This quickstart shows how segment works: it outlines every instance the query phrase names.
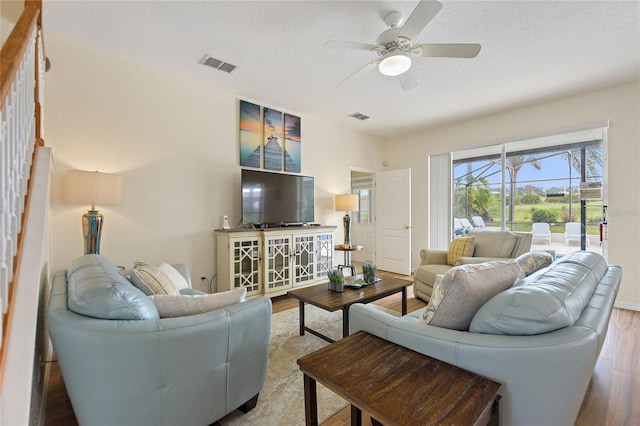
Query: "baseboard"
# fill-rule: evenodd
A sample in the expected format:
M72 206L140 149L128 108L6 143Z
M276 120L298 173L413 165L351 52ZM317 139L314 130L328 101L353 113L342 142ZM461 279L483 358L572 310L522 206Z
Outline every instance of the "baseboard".
M615 302L613 307L617 308L635 311L640 311L640 305L638 304L634 304L622 302Z

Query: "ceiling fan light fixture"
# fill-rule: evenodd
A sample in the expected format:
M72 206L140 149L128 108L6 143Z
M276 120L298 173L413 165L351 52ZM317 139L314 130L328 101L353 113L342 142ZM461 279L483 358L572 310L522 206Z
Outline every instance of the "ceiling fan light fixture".
M409 70L411 66L411 58L402 53L399 52L390 54L381 61L379 65L379 70L381 74L388 76L397 76L402 74Z

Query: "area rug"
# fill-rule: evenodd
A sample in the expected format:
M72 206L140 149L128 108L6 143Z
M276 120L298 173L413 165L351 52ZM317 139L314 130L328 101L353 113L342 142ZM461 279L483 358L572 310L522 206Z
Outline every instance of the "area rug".
M246 415L237 410L220 420L219 424L224 426L247 425L275 426L280 425L305 425L303 375L295 360L327 345L327 342L309 333L299 336L299 313L297 308L274 314L272 320L270 351L265 384L259 395L257 406ZM310 327L334 339L342 338L342 310L331 313L306 304L305 311L305 324ZM318 383L317 387L318 401L318 419L320 424L348 405L346 401Z

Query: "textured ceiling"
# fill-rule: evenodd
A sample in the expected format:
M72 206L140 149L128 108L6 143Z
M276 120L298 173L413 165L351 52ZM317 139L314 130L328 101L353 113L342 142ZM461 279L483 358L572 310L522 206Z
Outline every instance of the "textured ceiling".
M376 57L372 52L328 49L322 46L329 39L374 43L378 35L386 29L383 18L389 11L399 10L406 18L417 5L418 1L126 1L44 1L45 35L59 37L112 55L132 58L155 68L224 88L233 94L299 114L316 114L363 132L383 137L389 137L449 122L633 80L640 79L640 2L636 1L443 1L443 9L413 41L419 43L480 43L483 49L475 59L425 58L414 61L412 69L419 86L404 92L395 78L382 76L376 69L336 87L337 83ZM199 64L206 54L238 66L231 75ZM356 111L372 117L364 122L347 116Z

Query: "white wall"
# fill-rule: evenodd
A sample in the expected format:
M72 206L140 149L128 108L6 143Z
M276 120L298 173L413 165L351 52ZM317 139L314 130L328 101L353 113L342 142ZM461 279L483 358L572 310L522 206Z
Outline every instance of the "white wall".
M18 0L11 1L3 0L0 3L0 46L4 45L4 43L13 29L21 14L24 9L24 1Z
M426 217L428 204L427 195L428 181L427 156L436 153L495 144L511 138L530 136L554 130L606 120L611 120L608 135L608 155L609 173L608 177L609 235L608 262L623 266L624 274L617 301L617 306L640 310L640 272L638 258L640 251L640 148L640 82L630 83L499 113L455 123L395 138L387 142L384 156L389 162L391 168L412 168L413 266L418 265L420 248L427 247L428 233Z
M221 215L228 214L232 227L240 218L240 169L238 159L238 97L200 81L187 81L160 69L153 69L60 39L48 32L47 53L54 63L46 78L46 144L52 147L56 164L56 177L52 194L52 270L63 268L83 251L81 216L90 207L65 203L59 190L62 178L68 169L94 170L121 174L123 178L123 198L119 206L96 206L105 218L100 254L108 256L118 264L130 268L136 259L154 264L163 261L188 263L194 285L198 288L200 275L212 276L215 272L215 243L213 229L221 227ZM315 176L316 197L315 214L317 223L337 226L336 241L342 241L341 213L333 211L333 195L349 189L349 165L373 168L381 165L382 140L339 127L303 111L287 111L278 105L268 105L269 99L250 100L260 104L275 107L302 117L302 174Z

